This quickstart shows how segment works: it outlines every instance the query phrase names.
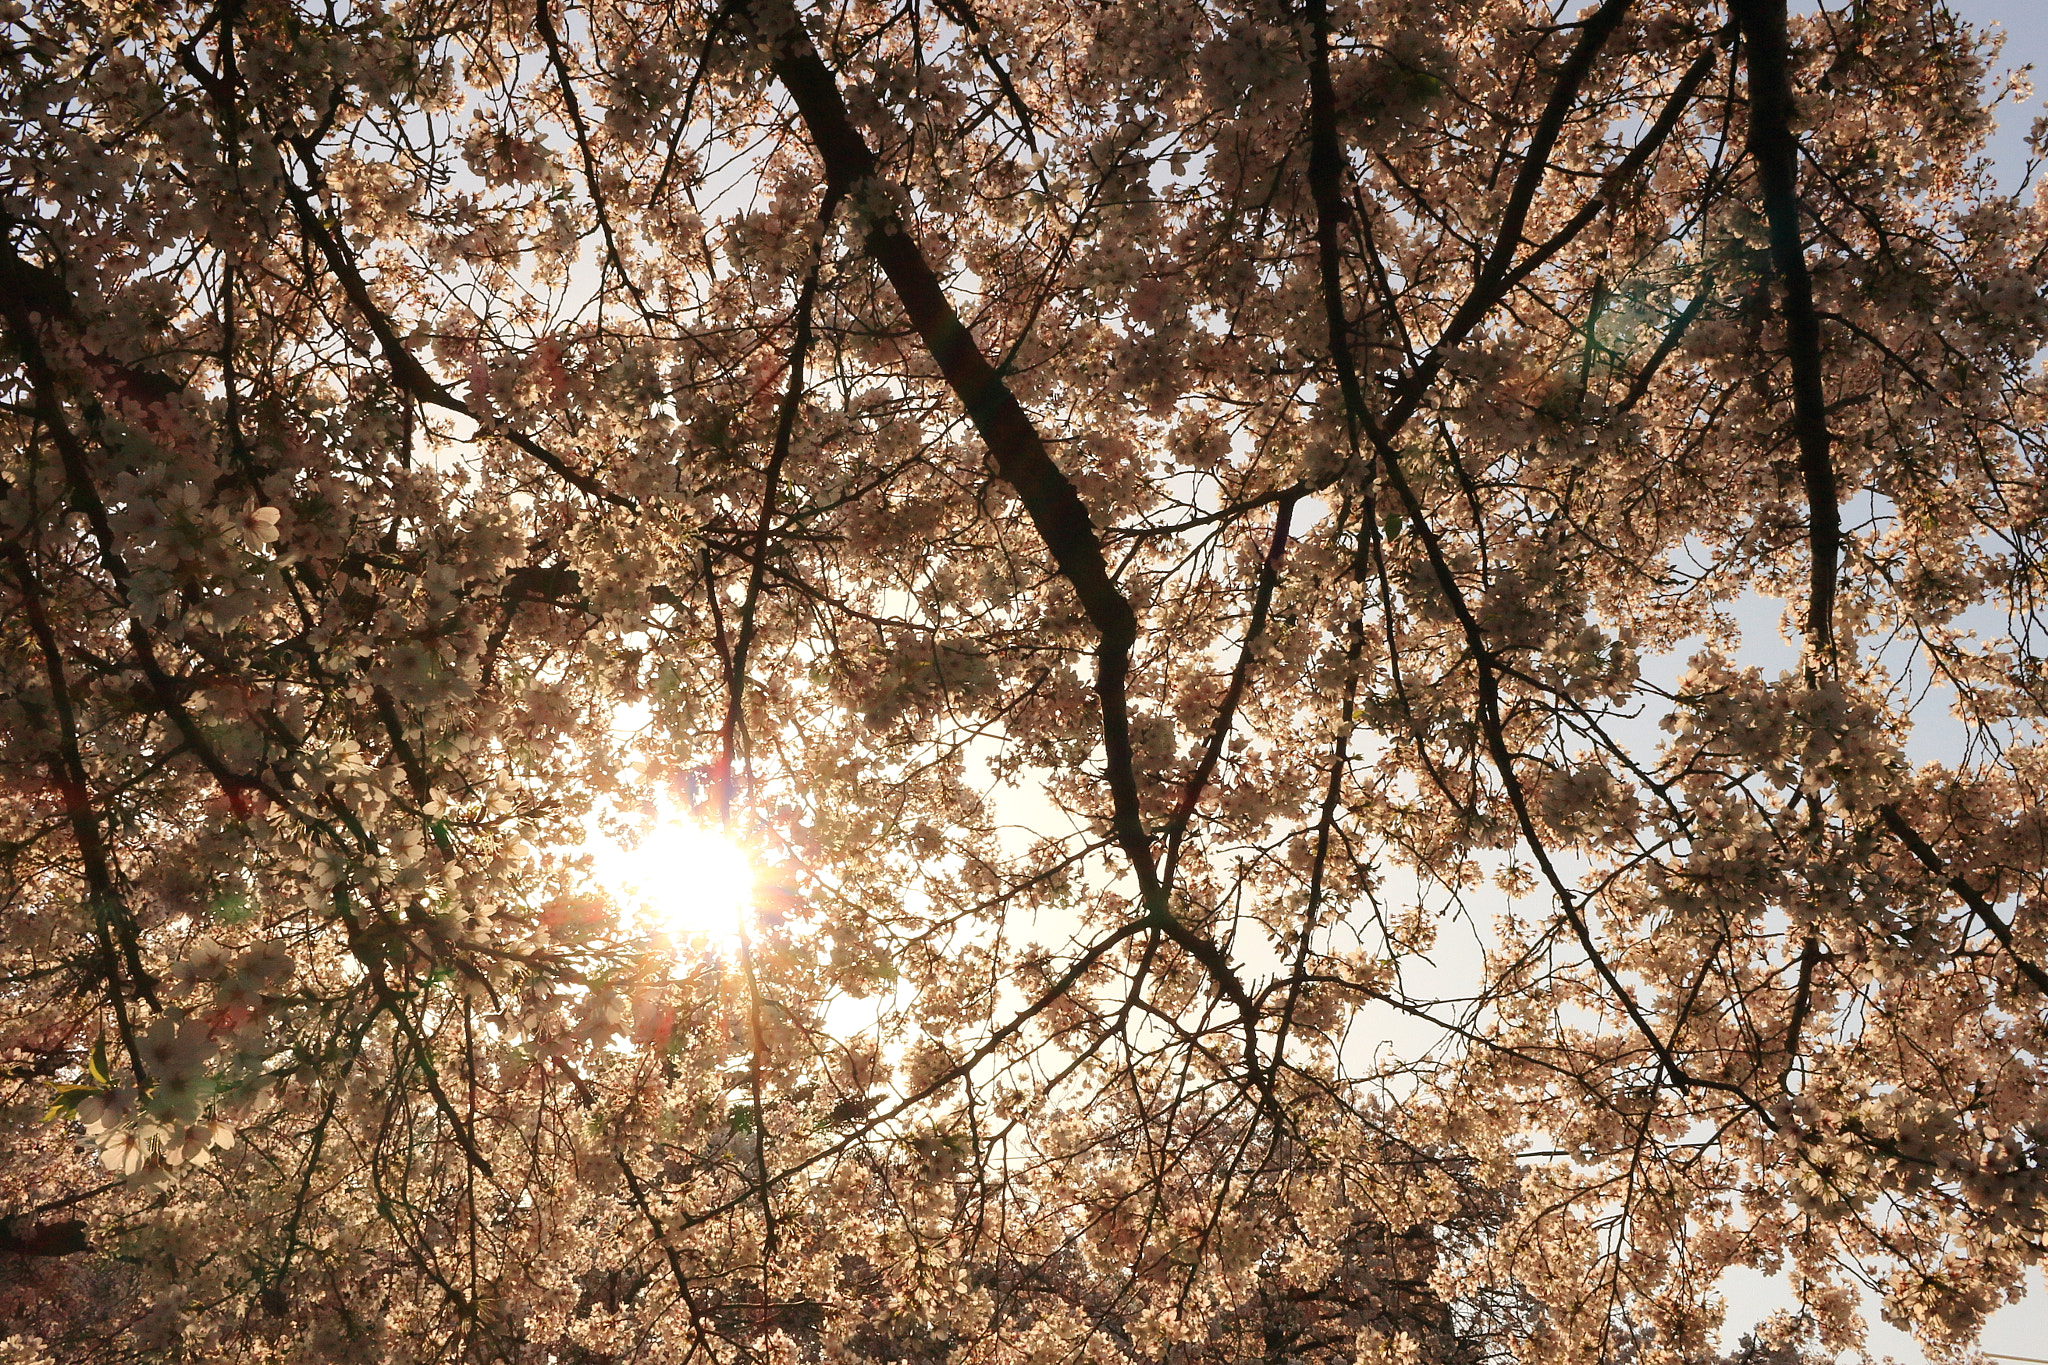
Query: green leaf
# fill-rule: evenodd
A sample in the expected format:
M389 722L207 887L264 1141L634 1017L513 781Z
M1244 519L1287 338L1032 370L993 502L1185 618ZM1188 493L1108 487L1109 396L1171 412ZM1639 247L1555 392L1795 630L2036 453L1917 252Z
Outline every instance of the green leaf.
M250 918L254 909L249 897L239 892L221 892L212 897L208 905L209 913L216 922L226 925L240 924Z
M72 1084L60 1084L53 1087L56 1097L43 1116L43 1123L51 1123L74 1115L78 1104L87 1096L104 1093L101 1086Z

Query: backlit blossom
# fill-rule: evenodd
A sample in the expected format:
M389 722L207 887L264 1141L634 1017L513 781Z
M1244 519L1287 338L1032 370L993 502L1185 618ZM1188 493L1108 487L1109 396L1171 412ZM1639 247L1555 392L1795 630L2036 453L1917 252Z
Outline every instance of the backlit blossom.
M1383 0L1139 5L585 2L0 4L0 976L2 1361L874 1362L901 1365L1721 1364L1724 1275L1776 1273L1797 1310L1760 1325L1742 1360L1818 1365L1884 1312L1953 1355L2048 1250L2048 788L2041 614L2048 480L2048 209L1994 182L1983 136L2023 102L1985 40L1932 0Z

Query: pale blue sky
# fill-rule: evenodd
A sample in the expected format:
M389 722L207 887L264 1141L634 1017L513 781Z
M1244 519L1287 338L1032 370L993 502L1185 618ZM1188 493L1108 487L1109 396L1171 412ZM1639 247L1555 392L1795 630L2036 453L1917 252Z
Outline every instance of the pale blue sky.
M1988 148L2008 184L2017 179L2027 157L2025 138L2033 117L2042 112L2041 97L2048 92L2048 0L1949 0L1952 12L1977 25L1999 24L2007 36L2000 63L2006 67L2033 66L2036 94L2027 107L2010 110Z

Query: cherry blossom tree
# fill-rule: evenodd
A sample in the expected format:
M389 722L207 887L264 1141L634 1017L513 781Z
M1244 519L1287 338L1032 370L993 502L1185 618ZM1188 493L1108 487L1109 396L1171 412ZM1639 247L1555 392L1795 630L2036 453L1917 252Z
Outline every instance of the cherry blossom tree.
M1348 0L846 3L649 0L13 0L0 6L0 766L1 1360L1225 1362L1715 1361L1726 1270L1780 1274L1796 1300L1729 1360L1815 1359L1858 1343L1867 1307L1956 1352L2041 1254L2048 1228L2048 753L2042 747L2048 208L1999 190L1979 150L2001 100L1991 45L1931 0ZM723 922L663 919L716 859L692 854L636 899L606 874L604 848L675 840L687 826L745 856L753 887Z

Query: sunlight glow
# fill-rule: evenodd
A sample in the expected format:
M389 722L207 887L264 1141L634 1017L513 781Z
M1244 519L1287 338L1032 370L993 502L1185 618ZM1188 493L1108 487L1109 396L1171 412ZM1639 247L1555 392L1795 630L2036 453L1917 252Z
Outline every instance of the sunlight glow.
M598 835L588 843L599 882L613 895L628 923L645 931L722 946L736 941L742 915L751 910L756 890L756 873L743 849L725 835L682 817L665 814L646 827L637 844L627 847Z

